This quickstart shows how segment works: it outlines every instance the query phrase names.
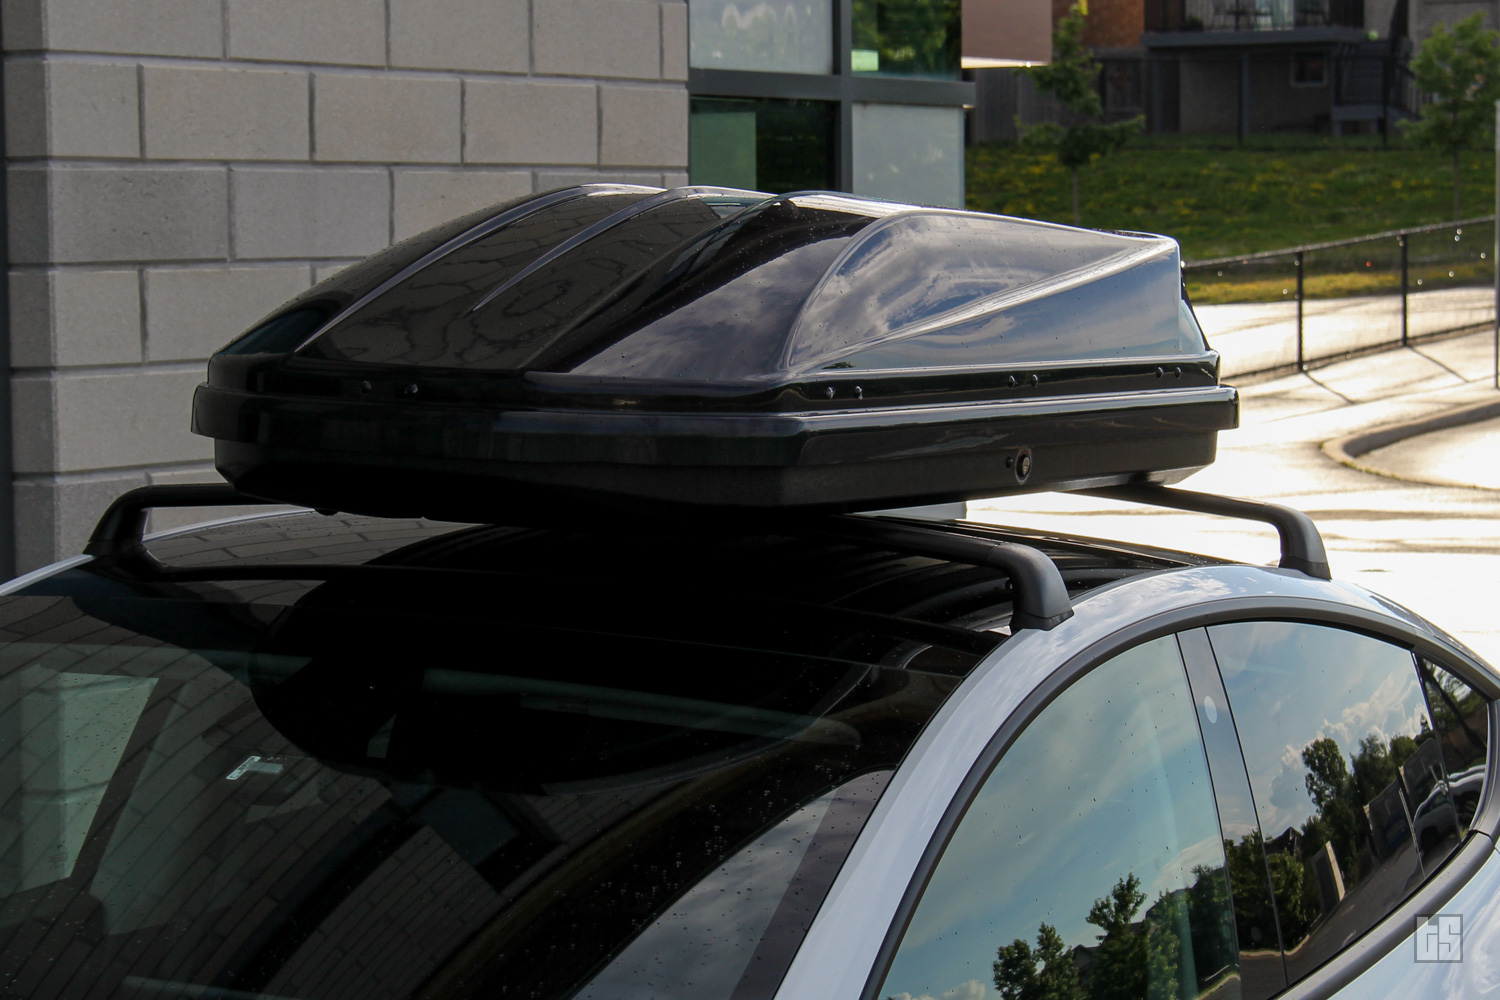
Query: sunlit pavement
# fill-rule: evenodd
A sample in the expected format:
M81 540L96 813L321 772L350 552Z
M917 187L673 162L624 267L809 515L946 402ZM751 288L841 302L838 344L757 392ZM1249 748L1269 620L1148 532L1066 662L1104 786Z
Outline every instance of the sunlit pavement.
M1422 471L1445 482L1475 483L1473 487L1434 485L1373 474L1342 465L1323 453L1322 442L1381 426L1406 422L1461 406L1500 400L1494 385L1493 336L1487 332L1410 349L1397 350L1242 388L1241 428L1221 434L1217 463L1177 485L1187 488L1285 503L1310 513L1322 531L1335 577L1369 588L1415 610L1500 666L1500 486L1480 460L1500 450L1500 420L1428 434L1410 443L1422 457ZM1275 529L1259 524L1064 495L1036 495L970 503L972 520L1124 539L1251 562L1274 563L1278 556Z
M1194 311L1207 337L1222 357L1221 370L1226 376L1294 364L1297 359L1296 327L1297 309L1295 299L1276 302L1194 306ZM1319 358L1401 340L1402 312L1399 294L1307 300L1304 304L1304 351L1306 358ZM1413 286L1407 305L1407 334L1416 339L1428 334L1487 323L1494 316L1495 292L1492 287L1470 287L1425 291Z

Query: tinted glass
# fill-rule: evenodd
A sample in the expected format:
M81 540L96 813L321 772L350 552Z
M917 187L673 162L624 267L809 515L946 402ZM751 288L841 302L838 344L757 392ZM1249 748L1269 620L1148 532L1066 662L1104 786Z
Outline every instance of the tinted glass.
M459 364L476 343L476 318L469 311L484 297L544 253L615 212L643 199L645 194L600 193L572 198L521 218L441 258L395 290L371 302L307 348L308 356L376 363L401 364Z
M925 107L910 105L856 104L853 110L853 190L858 194L910 203L964 209L964 114L961 108Z
M698 380L745 378L783 370L788 330L808 295L843 250L870 221L867 216L816 209L781 200L749 213L645 276L637 287L578 328L539 359L540 366L590 375L631 375L648 371L657 377Z
M1222 840L1193 703L1175 638L1166 637L1121 654L1072 685L1036 718L1005 753L965 813L925 889L878 996L894 998L943 997L979 1000L995 989L1003 998L1060 998L1240 996Z
M835 188L838 183L834 171L835 105L829 102L801 100L692 98L690 116L690 175L692 183L729 186L778 193Z
M1306 975L1386 916L1446 854L1422 853L1408 817L1441 780L1440 756L1411 652L1367 636L1309 624L1254 622L1215 626L1208 629L1238 730L1271 869L1288 972L1293 981ZM1451 819L1438 843L1449 838Z
M786 0L750 2L730 0L696 0L688 6L690 33L690 65L696 68L823 74L833 72L833 6L831 0Z
M1447 778L1446 787L1435 788L1416 808L1414 823L1420 845L1426 839L1439 838L1444 832L1444 805L1452 803L1460 833L1466 833L1481 803L1486 776L1489 704L1480 694L1460 679L1436 664L1423 660L1419 665Z
M1205 630L1199 629L1181 634L1178 638L1187 666L1215 794L1228 866L1236 927L1243 1000L1259 1000L1279 993L1287 986L1270 873L1234 721Z
M957 79L960 67L961 0L851 0L853 22L853 49L850 70L858 72Z
M1205 348L1197 329L1184 330L1180 310L1180 271L1174 245L1112 234L1062 229L1024 220L931 213L894 216L870 227L811 297L794 330L790 355L793 367L817 367L837 360L844 367L880 369L939 363L972 364L976 359L1018 361L1147 356L1200 352ZM1088 269L1105 275L1080 283L1077 277Z
M565 996L601 975L591 995L699 998L704 984L769 996L900 753L955 681L892 672L862 678L841 667L780 670L756 692L626 681L619 663L652 664L655 679L684 677L662 647L600 647L507 641L503 657L462 621L291 614L269 651L174 647L111 624L176 614L201 633L213 615L126 601L75 603L29 599L30 616L76 634L77 640L12 642L0 649L4 830L0 832L0 969L17 997L196 995L205 987L282 997L466 996L505 986L535 997ZM767 678L768 672L718 660L713 677Z
M396 275L403 269L462 233L506 210L517 208L535 196L527 195L522 197L462 216L412 236L345 268L294 298L278 311L278 315L305 306L315 306L330 312L345 307ZM275 350L287 349L278 345L266 349ZM268 321L262 321L255 329L265 326ZM238 353L245 353L243 346Z

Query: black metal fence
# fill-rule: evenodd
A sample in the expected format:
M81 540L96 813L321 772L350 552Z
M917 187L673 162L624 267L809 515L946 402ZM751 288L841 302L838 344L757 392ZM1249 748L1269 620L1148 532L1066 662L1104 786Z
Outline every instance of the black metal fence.
M1460 222L1258 254L1198 262L1184 266L1184 277L1190 300L1211 344L1222 356L1222 373L1231 376L1305 368L1428 338L1495 325L1496 312L1494 257L1495 219L1494 215Z

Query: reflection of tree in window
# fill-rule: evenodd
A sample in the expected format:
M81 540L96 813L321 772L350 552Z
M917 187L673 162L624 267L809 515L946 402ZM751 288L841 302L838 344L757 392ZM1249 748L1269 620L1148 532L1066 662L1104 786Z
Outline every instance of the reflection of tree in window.
M853 49L858 53L876 53L878 58L854 66L854 70L907 75L954 77L958 76L961 7L958 0L853 0Z
M1096 944L1068 947L1055 928L1044 922L1039 925L1036 949L1020 938L998 949L992 977L1002 1000L1162 1000L1199 996L1236 972L1228 887L1222 867L1196 866L1191 887L1171 892L1163 891L1138 920L1137 916L1147 897L1139 878L1131 872L1117 881L1107 896L1095 900L1086 921L1100 930Z

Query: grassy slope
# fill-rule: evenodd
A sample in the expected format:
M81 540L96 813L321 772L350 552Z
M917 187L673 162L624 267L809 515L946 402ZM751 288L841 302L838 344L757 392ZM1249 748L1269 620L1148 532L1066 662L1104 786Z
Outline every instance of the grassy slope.
M1325 140L1321 147L1287 150L1185 148L1166 143L1125 149L1080 172L1082 224L1089 227L1157 232L1179 239L1187 261L1289 247L1452 219L1451 170L1447 158L1423 151L1395 149L1386 151L1355 144L1333 146ZM1009 146L971 146L968 152L968 206L976 210L1071 223L1067 176L1051 156L1036 156ZM1463 215L1478 216L1494 212L1494 154L1470 153L1463 157Z

